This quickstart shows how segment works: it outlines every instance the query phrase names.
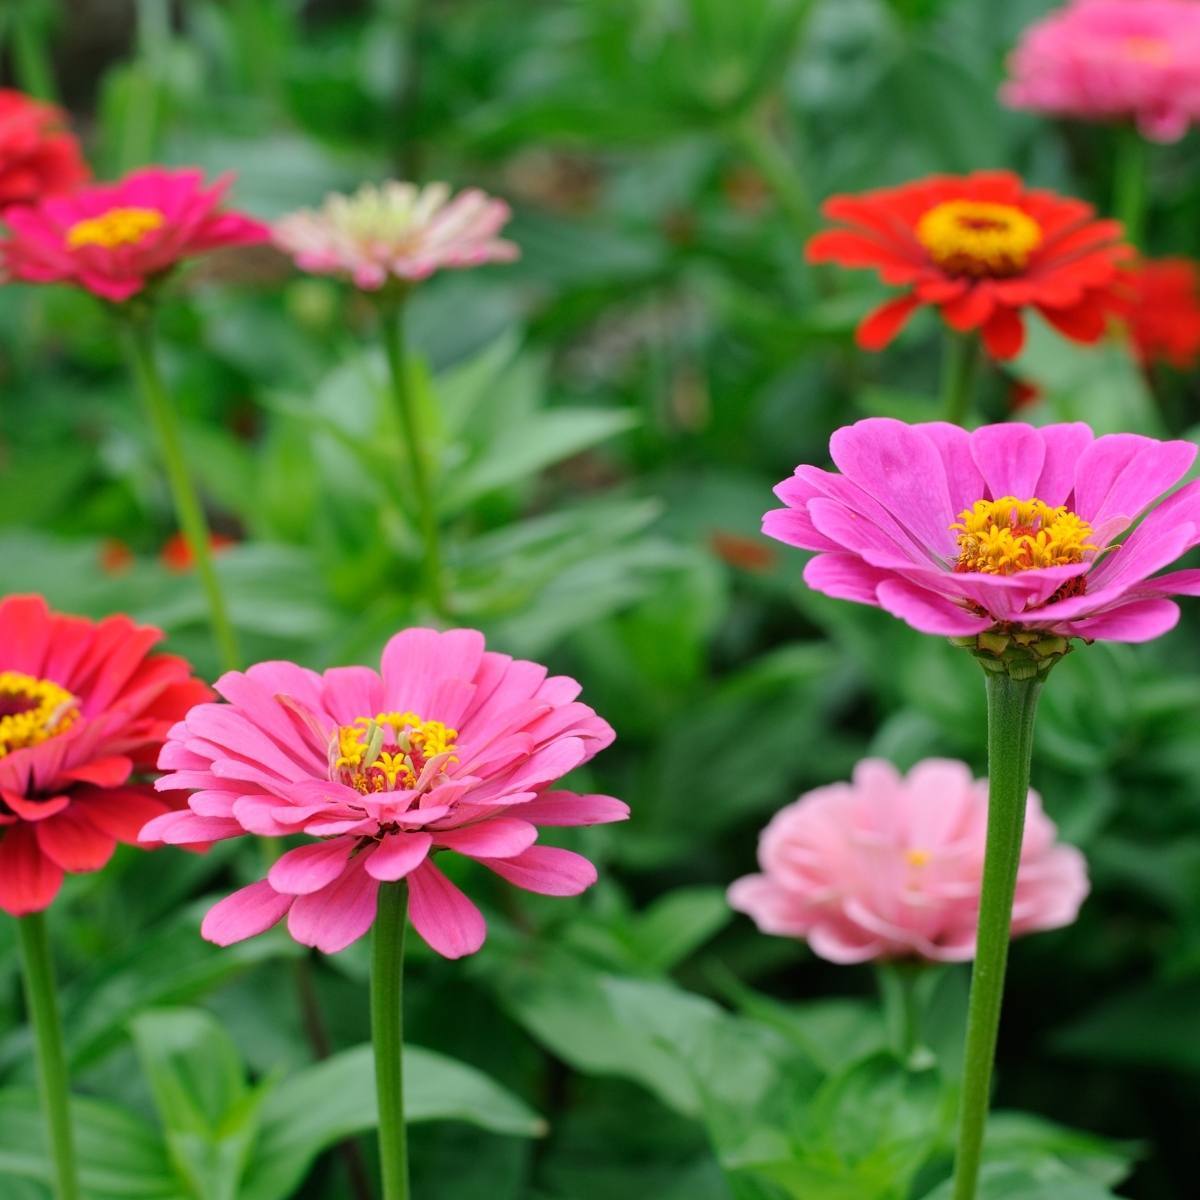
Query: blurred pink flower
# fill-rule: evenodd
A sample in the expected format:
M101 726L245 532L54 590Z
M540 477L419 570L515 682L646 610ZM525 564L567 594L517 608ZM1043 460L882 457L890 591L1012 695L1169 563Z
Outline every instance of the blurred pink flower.
M804 568L808 586L829 595L883 608L924 633L966 637L993 630L1133 642L1149 640L1172 629L1180 614L1170 595L1200 595L1200 569L1154 575L1200 542L1200 480L1165 497L1194 463L1197 445L1124 433L1096 437L1085 423L1034 427L1020 422L985 426L970 432L943 422L910 425L889 418L871 418L834 432L829 448L838 473L802 465L775 489L786 507L766 513L762 530L779 541L818 553Z
M550 895L575 895L596 881L591 862L568 850L536 845L540 826L587 825L622 820L628 807L612 797L550 790L554 782L611 743L614 732L590 707L575 701L580 685L567 677L548 677L543 666L485 650L483 635L473 630L437 631L417 628L395 634L383 652L381 673L358 665L317 673L287 662L266 662L221 677L215 688L229 702L197 705L172 731L160 759L160 790L193 790L188 809L148 823L141 840L179 844L211 842L252 833L274 838L304 833L315 839L283 854L264 878L219 902L204 919L202 934L222 946L259 934L287 915L289 932L298 941L332 954L366 933L374 920L379 883L408 879L412 925L435 950L452 959L478 950L486 934L484 919L476 907L434 864L434 853L448 849L476 860L518 887Z
M1200 5L1193 0L1077 0L1029 27L1009 59L1010 79L1000 93L1006 104L1047 114L1095 120L1134 119L1144 137L1163 142L1178 140L1200 115Z
M226 176L207 189L199 170L152 167L133 172L118 182L83 187L70 195L4 211L11 236L3 244L5 265L12 278L33 283L72 283L114 303L127 300L182 260L224 247L260 243L270 235L266 226L242 214L219 210L231 179Z
M319 210L306 209L287 215L273 226L274 244L293 257L298 267L309 272L348 276L359 289L377 290L391 278L412 282L423 280L439 269L472 267L491 262L507 262L518 258L518 247L496 236L512 215L507 204L473 188L451 197L450 188L442 182L419 187L413 183L389 181L380 186L364 185L353 195L331 194Z
M776 814L761 835L758 854L763 873L740 878L728 890L730 906L751 916L764 933L806 939L815 954L840 964L879 958L915 957L943 961L969 960L974 957L988 806L986 780L975 781L963 762L927 759L903 776L888 762L868 758L856 766L852 781L815 789ZM1089 889L1085 860L1077 848L1055 843L1055 826L1044 814L1037 793L1030 792L1013 915L1013 935L1060 927L1072 923Z

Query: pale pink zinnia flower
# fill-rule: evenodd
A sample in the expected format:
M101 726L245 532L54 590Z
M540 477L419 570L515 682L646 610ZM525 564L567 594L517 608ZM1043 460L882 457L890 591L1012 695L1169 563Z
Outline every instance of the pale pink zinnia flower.
M817 955L838 963L909 957L946 962L974 958L988 808L987 781L975 781L965 763L931 758L915 765L905 777L886 761L867 759L856 765L852 781L815 789L779 812L761 834L758 857L763 873L741 878L728 889L730 906L751 916L764 933L805 939ZM1076 848L1055 842L1055 825L1044 815L1038 795L1030 791L1013 912L1013 935L1061 927L1072 922L1089 890L1085 860Z
M961 637L990 633L1139 642L1164 634L1178 621L1179 610L1170 595L1200 595L1200 569L1157 573L1200 542L1200 480L1164 497L1191 468L1197 445L1124 433L1096 437L1085 423L1035 427L1020 423L988 425L971 432L944 422L908 425L898 420L872 417L834 432L829 447L837 472L802 465L774 490L787 507L766 513L762 530L777 540L818 553L804 568L808 586L829 595L883 608L922 632Z
M396 634L383 651L381 673L358 665L317 673L287 662L268 662L222 676L215 688L229 702L197 705L172 731L160 759L160 790L191 790L190 808L147 824L142 841L181 844L212 842L251 833L274 838L306 833L312 840L280 856L265 878L220 901L206 916L201 933L222 946L259 934L286 916L294 939L332 954L363 935L374 921L379 884L407 879L412 925L435 950L452 959L478 950L487 932L479 909L433 864L436 853L450 850L478 861L515 886L549 895L577 895L596 880L590 861L568 850L535 844L541 826L589 825L625 819L628 806L611 797L552 790L553 783L611 743L614 731L587 706L576 701L580 686L568 677L548 677L545 667L485 650L482 634L464 628L442 633L417 627Z
M330 194L319 210L306 209L287 215L273 226L275 245L293 257L298 267L309 272L345 276L361 289L377 290L391 278L407 282L421 281L440 269L473 267L490 262L509 262L518 257L518 247L497 235L512 215L507 204L477 189L468 189L452 197L448 184L435 183L420 187L412 183L389 181L379 186L365 185L352 195Z
M125 301L184 260L225 247L260 243L270 235L266 226L249 217L222 207L232 177L227 176L206 187L201 171L191 169L173 170L152 166L132 173L118 182L86 186L66 196L44 199L35 205L7 209L3 215L11 235L2 247L5 265L12 278L33 283L71 283L111 302Z
M1009 59L1011 79L1002 89L1002 99L1009 105L1048 114L1094 120L1134 119L1144 137L1163 142L1178 140L1200 115L1200 5L1193 0L1077 0L1030 27Z

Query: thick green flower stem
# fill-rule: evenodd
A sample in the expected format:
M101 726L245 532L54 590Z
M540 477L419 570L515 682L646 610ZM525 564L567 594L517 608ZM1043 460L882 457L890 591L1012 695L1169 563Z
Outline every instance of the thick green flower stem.
M407 885L400 882L381 885L378 895L378 909L374 928L371 982L371 1021L374 1050L379 1114L378 1132L382 1182L382 1200L409 1200L407 1143L403 1095L403 988L404 944L407 921Z
M41 1101L49 1137L50 1153L54 1171L54 1195L57 1200L80 1200L69 1103L69 1080L50 949L44 914L34 913L17 920L27 1008L33 1030Z
M1042 682L1040 677L1015 678L1006 671L989 669L985 673L988 703L989 808L976 949L969 1002L953 1200L975 1200L981 1162L1002 1001L1013 905L1023 836L1036 706Z
M389 369L392 391L408 454L410 472L417 503L417 517L423 545L423 581L426 598L437 615L445 611L437 511L431 485L427 454L407 367L403 322L404 308L403 299L388 299L381 308L381 332Z
M236 636L214 565L207 522L186 462L174 407L166 391L155 353L153 324L148 316L131 314L122 321L122 334L131 370L138 386L147 415L156 434L178 521L191 549L193 560L207 600L211 628L217 647L222 670L235 670L241 665Z
M943 355L941 390L943 416L946 421L963 426L970 414L972 393L980 361L980 347L977 337L972 334L964 334L947 329Z
M1119 127L1114 169L1113 198L1113 213L1124 226L1126 240L1139 249L1145 249L1142 245L1147 194L1148 145L1133 123Z

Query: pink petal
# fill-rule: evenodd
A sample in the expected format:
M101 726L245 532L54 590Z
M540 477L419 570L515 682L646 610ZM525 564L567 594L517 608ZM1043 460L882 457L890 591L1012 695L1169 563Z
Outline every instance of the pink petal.
M521 818L538 826L588 826L624 820L629 817L629 806L622 801L606 795L594 794L579 795L568 791L548 791L534 799L518 806L514 810Z
M270 867L267 880L277 892L292 895L307 895L326 887L342 874L356 843L354 838L340 837L332 840L307 844L286 852Z
M296 898L290 910L288 921L289 932L296 941L330 954L340 951L367 932L375 918L379 883L365 871L362 855L351 861L340 877L319 891Z
M165 813L147 823L139 835L138 841L143 844L154 844L183 845L213 842L242 835L246 832L236 820L222 818L205 818L185 809Z
M366 870L373 877L382 882L394 882L409 874L424 862L433 843L433 838L429 833L393 833L384 838L367 858Z
M430 947L446 958L455 959L474 953L481 947L486 935L486 925L478 908L428 860L408 876L409 900L409 915L413 926Z
M579 894L594 883L597 877L596 868L589 860L574 852L554 847L534 845L514 858L482 860L487 867L520 888L546 895L567 896Z
M900 579L891 579L878 584L877 595L881 607L921 632L946 636L965 636L982 632L993 625L991 617L978 617L946 599Z
M1178 623L1180 612L1178 605L1168 599L1140 599L1095 616L1070 622L1069 628L1072 635L1087 638L1136 643L1150 640L1168 632Z
M435 835L437 844L471 857L484 858L513 858L529 848L537 840L537 828L526 820L500 816L475 824L456 829L438 830Z
M201 926L201 934L207 940L221 946L226 946L260 934L275 925L287 913L293 902L293 897L277 893L265 879L241 889L220 901L206 915Z
M1035 496L1035 488L1042 474L1045 458L1045 447L1041 434L1031 426L1019 423L987 425L975 430L970 436L970 452L986 482L992 499L1011 496L1024 500Z

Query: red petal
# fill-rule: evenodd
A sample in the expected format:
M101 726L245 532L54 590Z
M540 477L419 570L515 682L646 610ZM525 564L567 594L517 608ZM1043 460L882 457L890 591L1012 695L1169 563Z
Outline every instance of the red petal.
M1024 342L1024 327L1020 315L1014 310L1007 308L997 308L989 320L982 326L981 333L984 345L989 355L998 360L1006 360L1015 357L1020 351Z
M62 773L63 778L91 784L104 788L120 786L127 781L134 765L129 758L121 756L111 756L80 765Z
M75 795L75 806L80 808L92 825L105 834L123 843L137 845L139 832L150 820L170 810L170 806L157 798L151 789L134 786L128 788L92 791L84 788Z
M915 309L920 306L920 301L912 295L905 295L889 301L872 312L859 325L856 332L856 341L861 348L871 351L881 350L894 339Z
M30 826L19 824L6 829L0 837L0 908L12 915L17 916L45 909L58 893L63 877L62 869L42 853Z
M115 839L99 830L91 824L83 810L74 805L66 811L35 827L38 845L47 856L68 872L84 872L98 870L108 862L115 850Z
M0 789L0 797L13 813L26 822L41 822L63 811L70 803L69 796L61 795L47 799L31 800L11 791Z

